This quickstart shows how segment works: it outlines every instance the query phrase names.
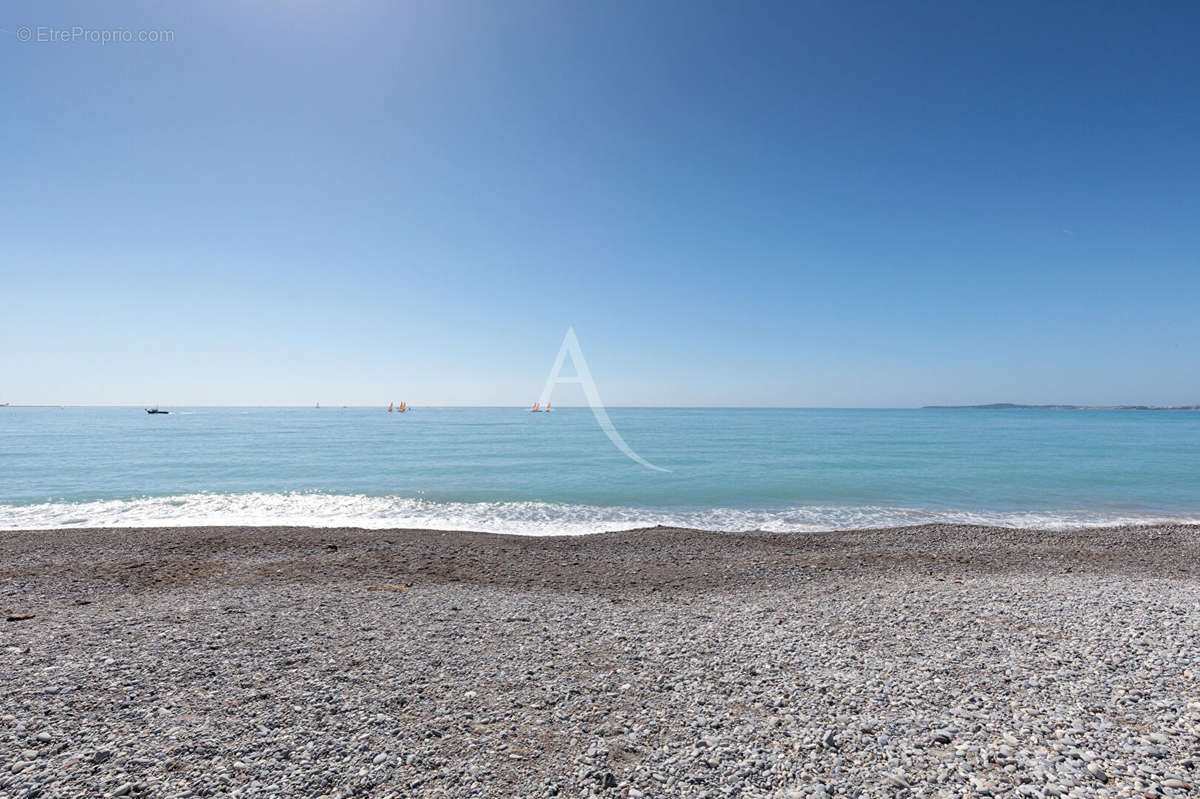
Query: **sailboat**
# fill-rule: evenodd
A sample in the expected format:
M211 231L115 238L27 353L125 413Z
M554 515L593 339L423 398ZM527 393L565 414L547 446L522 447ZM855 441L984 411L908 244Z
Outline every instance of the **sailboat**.
M538 412L543 412L543 410L540 406L541 403L535 402L533 406L529 411L534 413Z
M388 408L387 410L388 412L392 412L394 408L394 402L390 403Z
M552 403L548 402L544 412L551 412L551 404Z
M404 413L408 411L407 401L402 401L400 405L396 409L399 413Z

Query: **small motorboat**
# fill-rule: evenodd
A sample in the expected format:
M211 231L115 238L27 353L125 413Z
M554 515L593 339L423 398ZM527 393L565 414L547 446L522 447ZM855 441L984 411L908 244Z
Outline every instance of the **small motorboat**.
M165 410L161 410L156 407L150 408L145 409L148 414L169 414L170 412Z

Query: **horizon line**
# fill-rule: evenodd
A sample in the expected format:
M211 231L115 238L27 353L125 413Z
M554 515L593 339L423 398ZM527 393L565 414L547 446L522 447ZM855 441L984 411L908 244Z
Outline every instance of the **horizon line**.
M387 406L379 404L344 404L332 403L318 407L314 404L199 404L174 403L153 405L126 403L89 403L67 402L65 403L13 404L0 403L0 407L19 408L138 408L157 407L166 409L175 408L290 408L315 410L361 408L380 408L386 410ZM606 404L607 408L720 409L858 409L868 410L920 409L924 406L832 406L772 405L664 405ZM434 403L414 406L410 403L409 408L443 409L448 408L499 408L528 409L531 404L474 404ZM591 408L586 404L574 404L562 403L559 408Z
M1174 405L1151 403L1121 403L1099 404L1071 403L1002 403L901 405L889 406L779 405L724 405L714 404L692 405L646 405L617 403L604 405L610 408L645 409L713 409L736 410L918 410L1003 409L986 407L1001 404L1018 406L1010 409L1114 409L1142 407L1170 408L1191 407L1195 405ZM266 409L281 408L321 410L380 408L386 410L386 406L379 404L332 404L321 406L314 404L200 404L176 403L152 405L129 403L101 403L67 402L27 404L0 403L0 408L34 408L53 409L78 408L148 408L259 408ZM530 404L476 404L436 403L427 405L407 406L414 409L485 408L526 409ZM588 404L563 403L560 408L591 408Z

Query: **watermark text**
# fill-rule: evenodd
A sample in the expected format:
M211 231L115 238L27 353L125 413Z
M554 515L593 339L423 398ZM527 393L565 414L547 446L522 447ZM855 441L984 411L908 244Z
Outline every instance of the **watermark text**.
M629 458L647 469L662 472L669 472L670 470L653 464L643 458L628 445L613 424L602 401L578 342L573 327L569 327L547 379L539 400L534 409L545 408L548 412L554 385L564 383L575 383L580 384L589 405L599 425L613 444ZM576 372L575 377L563 377L561 374L565 361L569 355Z
M97 44L102 45L132 43L170 43L175 41L175 30L169 29L91 28L83 26L60 27L39 25L18 27L15 35L18 41L24 42L62 44Z

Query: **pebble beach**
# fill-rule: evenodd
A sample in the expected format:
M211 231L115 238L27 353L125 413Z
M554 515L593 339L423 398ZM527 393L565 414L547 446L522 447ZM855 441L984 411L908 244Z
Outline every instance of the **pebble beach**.
M0 533L1 647L0 799L44 797L896 797L1197 797L1200 787L1200 527L1170 526L1048 531L943 525L814 534L710 533L664 528L576 537L521 537L454 532L265 527L56 530Z

